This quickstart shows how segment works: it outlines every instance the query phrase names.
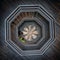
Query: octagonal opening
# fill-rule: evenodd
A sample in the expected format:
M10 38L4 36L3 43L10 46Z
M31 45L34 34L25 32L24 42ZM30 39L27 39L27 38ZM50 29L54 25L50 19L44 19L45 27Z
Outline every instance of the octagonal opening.
M11 23L11 28L12 30L11 31L12 31L11 36L13 38L11 39L13 42L16 43L22 50L37 50L40 49L48 40L50 38L50 24L49 24L49 21L46 20L43 16L40 15L40 13L37 12L22 12L22 13L21 12L19 16L17 16L17 18L16 17L14 21L12 21L12 23ZM36 26L38 29L37 29L37 32L39 31L39 34L35 34L38 35L38 38L35 39L33 39L29 41L29 40L24 38L25 36L23 35L23 32L26 26L26 28L29 28L29 25L30 27L35 27ZM41 38L42 38L43 33L42 33L43 32L42 30L42 26L40 26L40 24L36 23L40 21L44 24L44 30L46 31L44 33L45 34L45 37L40 41ZM27 21L26 20L23 23L19 24L19 22L22 22L23 19L24 18L26 17L26 18L34 18L34 17L38 18L38 20L35 21L35 20L32 19L32 20L28 19ZM18 25L19 24L19 27L17 29L18 30L18 33L16 32L16 25ZM33 44L37 44L34 47ZM16 33L18 36L16 37ZM21 17L23 18L20 20ZM26 16L24 16L26 14ZM24 17L22 17L23 15ZM31 44L31 46L29 46ZM36 21L38 21L36 22ZM15 36L13 37L13 36ZM21 16L21 17L20 16ZM26 45L26 46L25 46Z
M36 21L32 20L27 20L29 21L25 20L18 28L18 37L21 43L22 42L25 44L33 44L37 42L37 41L41 39L42 35L42 28L41 27Z

